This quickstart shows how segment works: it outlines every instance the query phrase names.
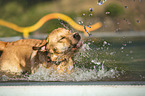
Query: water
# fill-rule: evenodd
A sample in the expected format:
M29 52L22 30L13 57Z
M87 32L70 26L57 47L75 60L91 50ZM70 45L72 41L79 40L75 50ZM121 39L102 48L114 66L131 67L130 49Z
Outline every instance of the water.
M107 1L108 0L98 0L97 4L100 5L101 5Z
M145 38L143 37L99 37L101 38L95 37L89 37L85 39L84 40L84 44L78 53L73 57L74 63L74 69L72 73L68 74L58 74L54 71L52 74L51 69L45 69L45 68L41 66L36 73L27 76L27 75L20 77L9 77L5 75L1 76L1 81L17 81L21 80L28 81L144 81L145 79Z

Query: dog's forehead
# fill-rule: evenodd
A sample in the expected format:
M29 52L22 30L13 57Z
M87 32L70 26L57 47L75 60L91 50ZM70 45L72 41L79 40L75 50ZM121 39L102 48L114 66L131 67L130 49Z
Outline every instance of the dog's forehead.
M49 36L51 40L52 37L53 39L57 39L63 36L66 36L72 34L70 31L63 28L60 29L56 30L55 29L52 33L51 32Z
M60 29L56 31L54 31L54 34L62 35L65 34L63 35L68 34L72 33L68 30L61 28L63 29Z

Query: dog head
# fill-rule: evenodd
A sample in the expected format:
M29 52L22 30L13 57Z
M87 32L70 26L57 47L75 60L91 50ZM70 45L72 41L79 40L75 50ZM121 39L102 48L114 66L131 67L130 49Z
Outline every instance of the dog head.
M81 39L81 35L80 37L79 33L71 33L70 31L63 28L60 28L56 29L49 34L42 44L38 47L36 48L42 51L46 51L48 56L50 57L52 61L61 61L65 59L69 59L82 45L82 42L80 41Z

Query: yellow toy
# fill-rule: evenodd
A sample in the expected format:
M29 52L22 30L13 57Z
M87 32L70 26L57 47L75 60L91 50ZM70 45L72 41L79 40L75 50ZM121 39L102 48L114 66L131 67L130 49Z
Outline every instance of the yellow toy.
M90 27L80 25L75 22L69 17L63 14L59 13L53 13L46 15L40 19L37 23L31 26L26 27L22 27L18 26L15 24L5 21L0 19L0 25L10 28L19 32L22 32L24 37L24 38L28 38L29 34L29 32L32 32L40 28L43 24L49 20L54 19L60 19L66 22L74 28L74 29L85 32L85 34L88 33L89 35L89 32L97 29L101 27L102 25L102 23L100 22L98 22L94 24L89 26Z

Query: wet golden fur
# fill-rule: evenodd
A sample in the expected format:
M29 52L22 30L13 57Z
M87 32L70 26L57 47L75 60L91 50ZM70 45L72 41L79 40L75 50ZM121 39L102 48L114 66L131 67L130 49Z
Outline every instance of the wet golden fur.
M59 73L68 73L72 72L73 66L73 62L71 58L76 51L80 48L82 44L80 40L81 38L79 34L77 33L71 33L70 31L63 28L59 28L57 29L56 29L49 34L45 40L26 39L20 40L13 42L5 42L1 41L0 44L0 49L2 52L0 59L0 71L4 72L8 72L14 74L20 74L24 72L27 72L32 74L35 73L40 65L41 63L44 67L49 68L53 68L53 70L58 72Z

